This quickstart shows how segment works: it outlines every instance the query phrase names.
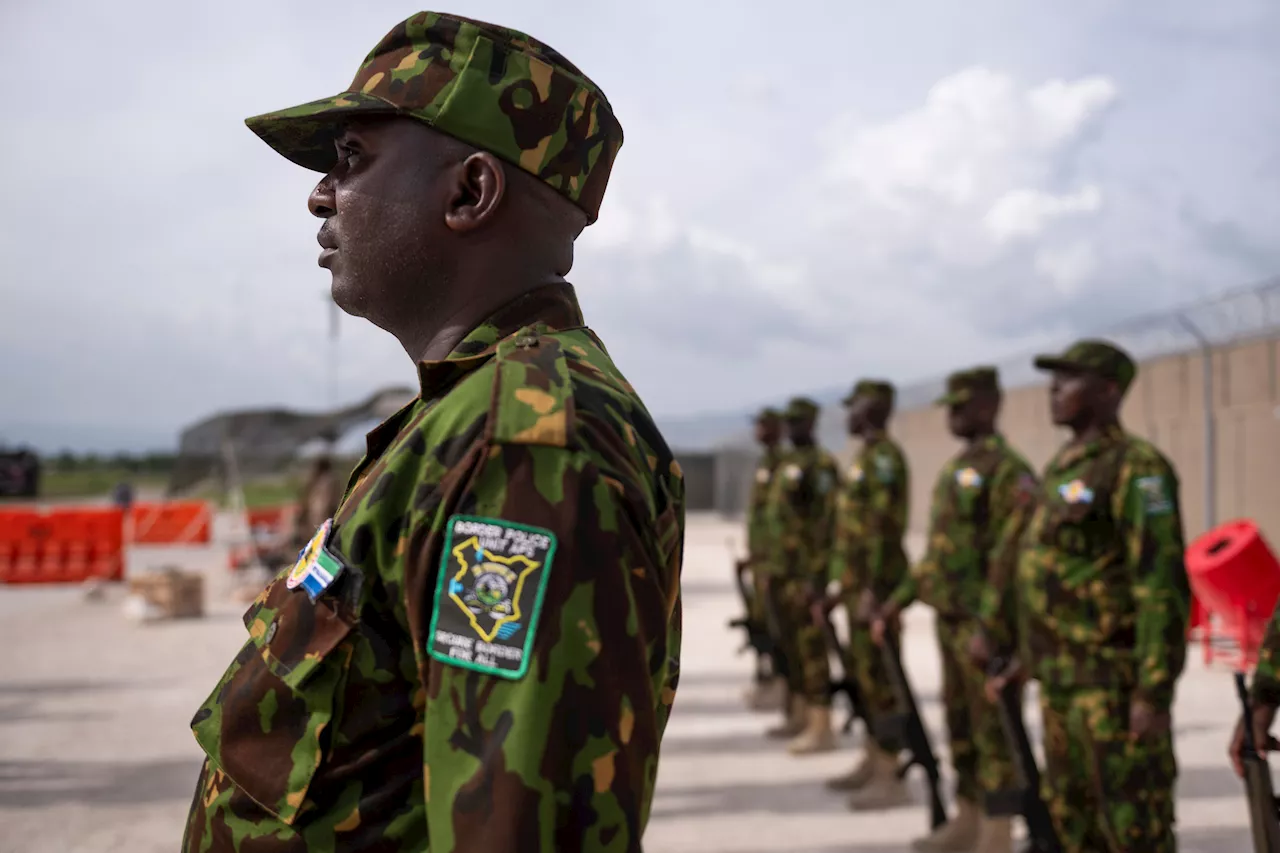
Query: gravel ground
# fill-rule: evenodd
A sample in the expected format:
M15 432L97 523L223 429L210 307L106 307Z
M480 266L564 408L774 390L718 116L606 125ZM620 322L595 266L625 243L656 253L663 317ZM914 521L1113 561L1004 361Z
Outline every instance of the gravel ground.
M174 563L208 572L207 616L200 620L137 625L123 617L121 590L112 590L102 601L87 601L79 589L0 589L0 642L9 652L0 657L0 853L171 853L177 848L201 755L186 724L242 641L241 606L230 602L225 546L207 548L138 550L129 557L132 572ZM823 791L821 780L846 770L856 758L856 738L835 754L796 760L761 735L773 717L744 712L740 698L752 664L724 624L740 610L730 579L727 539L739 537L738 527L699 517L690 521L685 576L685 646L681 687L664 746L659 785L644 849L653 853L816 853L900 851L927 826L924 798L917 805L869 816L847 813L840 798ZM1250 848L1242 787L1224 760L1224 747L1236 710L1229 672L1207 670L1197 657L1182 680L1175 715L1180 768L1178 818L1182 853L1238 853ZM942 750L938 663L928 610L913 607L905 621L907 665L938 752Z

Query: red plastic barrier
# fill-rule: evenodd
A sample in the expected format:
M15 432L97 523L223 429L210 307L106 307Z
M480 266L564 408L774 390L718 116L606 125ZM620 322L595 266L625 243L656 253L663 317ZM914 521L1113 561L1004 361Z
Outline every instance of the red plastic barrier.
M283 540L291 531L298 509L296 504L278 505L252 508L245 512L250 536L250 543L233 547L229 553L229 565L232 570L244 568L254 561L255 556L264 559L277 550Z
M0 510L0 583L75 583L91 578L118 580L123 577L123 512L117 508L60 508L45 512L29 509Z
M130 541L135 544L163 545L209 544L211 540L211 524L212 514L208 503L201 501L173 501L158 503L138 503L131 507L131 530Z
M1241 667L1250 667L1256 663L1257 652L1280 593L1280 564L1255 524L1248 520L1235 520L1219 526L1196 539L1187 550L1185 558L1189 582L1195 599L1204 612L1201 620L1206 659L1212 660L1210 631L1206 628L1210 620L1216 620L1224 627L1227 638L1238 647Z

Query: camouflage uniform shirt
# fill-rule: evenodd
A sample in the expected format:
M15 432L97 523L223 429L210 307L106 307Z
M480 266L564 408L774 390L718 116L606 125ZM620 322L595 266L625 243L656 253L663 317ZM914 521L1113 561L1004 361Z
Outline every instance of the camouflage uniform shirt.
M825 450L815 445L791 449L781 460L769 501L773 562L776 570L792 580L802 580L820 587L825 579L825 569L831 553L835 500L838 484L836 460Z
M1024 652L1030 659L1033 675L1046 685L1068 688L1103 687L1127 689L1159 710L1170 708L1176 680L1184 669L1190 593L1183 559L1184 549L1177 477L1169 462L1154 446L1115 427L1090 442L1065 446L1046 467L1037 508L1024 538L1017 571L1017 594L1024 635Z
M907 523L909 494L908 467L902 451L894 441L882 434L867 439L846 473L837 508L837 559L832 565L845 592L871 589L879 601L883 601L906 576L908 563L903 543Z
M192 722L207 757L190 814L183 850L246 853L584 851L639 851L652 796L661 739L674 698L680 649L680 573L684 526L683 479L675 460L639 400L582 320L572 288L556 284L513 301L468 335L445 360L420 365L421 396L373 432L324 543L314 567L283 572L244 614L248 640Z
M942 468L933 492L926 554L889 599L903 609L917 597L935 609L941 618L953 621L978 617L996 645L1006 647L1011 641L1011 586L1021 536L1036 498L1036 483L1028 463L999 435L990 435L967 447Z
M770 564L770 557L773 552L770 527L770 498L783 456L781 450L776 448L766 448L757 466L748 509L747 530L747 545L753 571L763 574L772 574L775 567Z

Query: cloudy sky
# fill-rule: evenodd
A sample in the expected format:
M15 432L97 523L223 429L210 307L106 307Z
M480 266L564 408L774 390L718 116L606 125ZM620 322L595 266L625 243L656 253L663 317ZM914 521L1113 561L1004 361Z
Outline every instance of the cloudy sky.
M1280 7L1272 0L1012 0L760 3L755 0L464 0L446 10L522 28L565 53L605 89L627 133L599 222L583 236L573 277L589 319L660 419L739 409L799 392L838 387L867 372L909 381L1280 274ZM0 4L0 73L11 83L4 135L11 158L0 209L0 364L0 440L105 448L170 444L178 428L224 407L328 405L327 272L316 267L316 226L304 203L317 176L283 161L243 126L243 117L341 91L376 40L419 6L395 2L70 3L65 0L8 0ZM408 360L391 337L346 317L341 325L337 395L341 403L413 377Z

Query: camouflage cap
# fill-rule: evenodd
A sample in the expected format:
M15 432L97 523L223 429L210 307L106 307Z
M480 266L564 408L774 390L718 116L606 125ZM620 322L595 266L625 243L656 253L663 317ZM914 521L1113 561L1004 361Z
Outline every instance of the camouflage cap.
M784 416L783 412L776 408L772 407L766 407L756 414L755 421L758 423L781 420Z
M1034 358L1034 366L1042 371L1065 370L1091 373L1117 382L1122 392L1127 390L1138 372L1133 360L1127 353L1108 341L1087 339L1076 342L1060 355L1041 355Z
M366 57L350 86L338 95L247 119L245 124L282 155L305 168L327 173L336 163L334 141L347 118L363 115L401 115L421 121L437 130L497 156L541 179L581 208L595 222L615 156L623 141L622 130L601 90L554 49L518 31L449 14L420 12L395 26Z
M888 381L864 379L857 382L850 393L842 401L844 405L849 406L857 399L861 397L868 397L880 399L892 405L894 401L896 393L894 385Z
M804 419L816 417L821 407L813 400L807 397L797 397L792 399L784 413L784 417L790 419Z
M991 392L998 393L1000 389L996 367L982 366L967 370L954 372L946 379L946 392L935 401L937 405L947 406L966 402L971 399L976 392Z

